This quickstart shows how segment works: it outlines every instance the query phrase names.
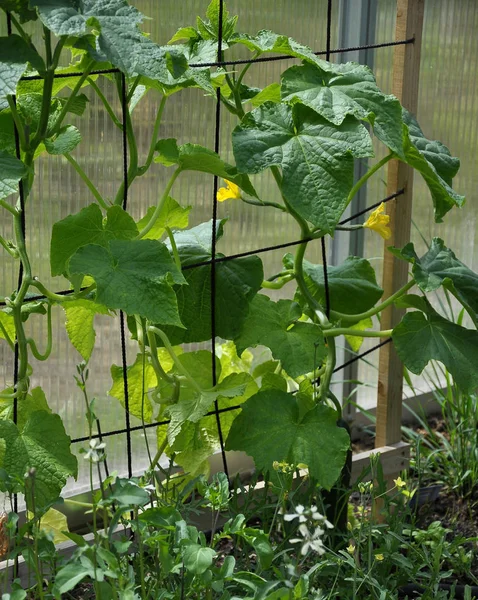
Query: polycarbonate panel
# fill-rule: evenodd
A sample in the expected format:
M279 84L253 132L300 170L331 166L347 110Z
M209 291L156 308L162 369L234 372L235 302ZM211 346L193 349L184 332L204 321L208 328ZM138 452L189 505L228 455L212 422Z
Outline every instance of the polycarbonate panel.
M478 179L476 157L478 150L478 79L476 75L478 67L478 3L474 0L435 0L425 2L425 13L421 59L418 113L417 117L426 137L443 141L454 155L461 159L461 168L452 186L468 199L463 209L455 208L446 215L442 224L435 223L431 198L428 189L420 175L416 173L414 178L413 221L411 238L419 255L427 251L421 235L429 242L434 235L441 237L463 262L473 269L478 269L477 228L476 192ZM358 379L367 385L358 389L359 402L365 406L375 405L378 358L378 352L367 356L367 364L361 360ZM377 43L393 40L396 8L396 0L379 0L377 16ZM375 71L380 87L391 93L393 47L375 50ZM383 244L382 239L368 231L365 240L364 257L376 257L373 263L376 267L382 265ZM368 185L368 205L372 204L386 196L386 185L383 177L375 176ZM430 391L425 376L412 378L417 391ZM361 351L373 346L377 343L373 338L365 341ZM405 394L410 397L414 393L405 385ZM382 269L378 269L379 281ZM383 156L383 150L377 157Z

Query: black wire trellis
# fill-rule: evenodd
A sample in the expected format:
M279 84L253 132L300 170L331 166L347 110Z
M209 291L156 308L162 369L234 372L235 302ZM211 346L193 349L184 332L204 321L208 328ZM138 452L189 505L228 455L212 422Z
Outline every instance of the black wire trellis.
M216 344L216 264L226 261L295 246L309 242L314 238L302 239L217 258L216 243L218 238L216 229L218 177L214 176L212 215L213 219L211 259L186 266L184 270L211 265L211 342L212 356L211 373L213 386L217 383L215 354ZM120 311L120 330L124 396L125 400L125 428L102 432L98 421L98 433L91 436L95 440L117 435L126 434L127 469L129 478L133 472L132 440L131 436L133 432L162 426L169 424L169 419L135 426L131 426L129 407L129 390L127 372L127 352L125 320L124 313ZM121 95L122 127L123 185L124 189L122 207L126 209L128 198L128 148L127 131L128 105L126 77L118 68L93 71L88 75L115 74L119 77L118 83ZM220 67L294 59L291 55L284 55L229 61L223 61L222 38L224 0L220 0L219 6L217 58L217 62L191 63L190 68ZM333 0L327 0L327 8L326 49L313 53L329 60L332 54L371 49L376 49L413 43L415 38L389 42L331 49L331 41ZM215 416L217 426L224 471L228 475L228 466L220 415L232 411L241 409L240 404L220 409L217 399L213 409L204 416ZM219 153L221 116L220 89L216 91L214 150ZM341 221L341 225L349 222L380 205L402 196L405 190L400 189L377 203ZM330 298L327 271L327 256L324 238L321 239L326 307L326 316L330 311ZM334 369L334 373L342 370L390 342L389 337L363 353L357 355ZM23 183L19 181L19 204L21 208L23 233L25 236L25 203ZM18 344L15 344L14 363L14 388L18 383L18 371L19 367ZM84 76L84 72L55 73L55 78L67 78ZM14 123L15 149L17 158L21 158L18 129ZM13 399L13 422L17 422L18 413L17 398ZM90 436L72 438L71 443L77 443L88 441ZM23 81L43 79L41 75L22 76ZM7 34L12 35L11 18L7 12ZM24 267L20 264L17 287L21 285ZM28 302L45 299L43 294L28 297ZM55 293L66 296L72 294L73 290L63 290ZM17 498L15 494L13 510L17 511ZM0 306L5 306L5 302L0 302Z

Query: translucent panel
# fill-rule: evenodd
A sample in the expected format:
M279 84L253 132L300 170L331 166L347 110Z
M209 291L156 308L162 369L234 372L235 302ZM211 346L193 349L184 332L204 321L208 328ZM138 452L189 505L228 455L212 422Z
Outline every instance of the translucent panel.
M447 214L442 224L435 223L433 215L433 205L427 188L419 173L414 176L414 192L413 221L411 238L420 255L427 250L421 235L429 242L433 236L440 236L464 263L476 270L478 266L478 251L475 245L477 237L477 212L473 205L477 182L476 155L478 148L478 134L475 125L478 112L478 79L476 75L478 63L478 40L476 34L478 22L478 4L473 0L455 2L438 0L425 3L425 14L421 60L418 118L425 135L431 139L439 139L449 147L452 154L461 158L461 168L454 182L454 188L469 199L464 209L454 209ZM377 17L377 42L384 42L393 39L394 33L396 4L394 0L379 0ZM391 93L393 47L375 50L374 70L380 86ZM376 386L377 376L378 352L367 357L371 366L361 362L358 379L370 386ZM378 257L373 266L380 267L383 250L383 243L380 237L367 231L364 252L365 257ZM385 181L379 177L374 177L368 187L368 205L374 204L386 195ZM376 392L369 387L361 387L358 395L360 403L369 406L376 403ZM424 377L413 377L413 381L418 390L426 391L429 387ZM365 340L364 347L373 346L373 340ZM405 395L413 395L413 391L405 386ZM383 156L383 149L377 157Z

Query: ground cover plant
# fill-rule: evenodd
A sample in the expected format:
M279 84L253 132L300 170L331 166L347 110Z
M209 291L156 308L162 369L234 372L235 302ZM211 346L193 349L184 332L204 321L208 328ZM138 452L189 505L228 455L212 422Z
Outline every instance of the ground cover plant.
M412 245L388 249L410 265L410 282L385 299L369 260L355 256L327 270L304 259L308 246L340 230L368 229L388 239L392 232L381 204L359 225L340 225L341 217L359 189L391 160L401 160L417 170L428 184L437 222L465 199L450 187L460 165L443 144L427 139L416 121L393 96L381 93L369 68L352 63L334 64L318 58L310 49L285 36L264 30L253 36L237 30L237 19L214 0L194 26L183 27L162 47L140 32L143 15L124 0L0 0L14 33L0 40L0 116L3 127L0 142L0 208L13 225L14 239L0 239L6 258L20 264L19 289L3 291L0 336L18 359L13 385L1 392L1 489L10 496L23 493L28 509L27 523L18 527L14 504L5 526L15 544L9 557L23 555L35 575L37 597L61 597L83 580L92 581L96 597L309 598L309 580L322 564L305 577L301 570L310 551L322 556L325 540L331 540L338 561L348 560L355 574L358 562L340 546L346 535L350 473L350 436L330 384L336 363L334 339L343 335L356 351L364 337L391 338L407 369L419 374L431 359L441 361L464 394L478 387L476 364L478 333L452 321L431 306L426 294L442 287L455 296L476 326L478 277L437 237L421 258ZM84 454L102 487L93 494L94 544L67 532L77 546L74 559L59 568L51 538L40 533L56 514L51 510L68 478L78 471L60 415L52 414L43 390L31 386L31 357L47 362L52 348L52 310L65 311L67 334L83 359L75 376L84 397L90 440ZM168 419L169 424L160 427L148 472L138 481L103 475L104 446L96 431L95 403L88 395L88 364L95 342L94 315L126 314L128 331L138 348L136 360L125 369L112 364L112 395L145 423ZM192 170L222 179L215 202L243 202L288 215L302 243L284 257L280 273L264 273L259 255L227 259L215 247L227 233L227 219L218 219L188 228L188 209L174 200L174 184ZM62 155L79 174L91 195L91 204L54 224L50 244L50 273L71 283L69 294L59 294L35 276L35 262L25 246L24 226L38 156ZM220 476L208 485L209 458L220 449L222 439L229 450L245 450L269 480L279 499L267 530L251 526L238 514L215 536L215 519L209 540L185 520L194 505L182 504L197 488L215 516L230 502L227 482ZM81 128L68 123L69 116L87 116L86 86L100 98L109 117L127 139L127 176L112 199L105 199L71 154L81 142ZM228 164L209 147L158 136L168 98L190 87L219 100L238 121L231 138L235 164ZM262 90L246 85L251 62L231 69L189 66L216 61L219 42L221 61L230 47L249 48L253 59L273 52L301 60ZM155 204L136 222L127 210L127 190L156 163L161 166L162 187ZM144 163L138 154L131 114L150 89L162 94ZM309 508L290 507L288 477L300 466L308 469ZM254 565L243 552L238 573L233 560L215 561L221 536L232 537L240 548L254 548ZM353 181L354 160L373 157L372 135L389 150L358 182ZM377 328L381 311L393 304L410 310L392 331ZM44 314L48 335L45 347L25 332L31 314ZM109 78L126 110L118 116L96 83L98 77ZM269 169L278 189L274 198L262 198L252 176ZM369 530L367 566L351 597L370 592L373 530ZM154 473L164 453L183 471L160 482ZM44 49L39 53L23 25L37 19L43 29ZM288 586L287 543L301 541L301 552L295 552L294 587ZM186 344L208 342L213 334L222 340L215 356L209 350L187 351ZM125 521L133 531L134 541L114 538L115 527ZM266 292L290 286L292 300L273 301ZM251 348L267 347L268 359L252 367ZM373 593L376 598L396 597L398 583L387 590L380 582ZM275 556L268 535L277 533L283 546ZM44 563L55 573L44 588ZM292 538L289 522L298 522L300 538ZM325 504L319 511L314 503L318 489ZM58 66L65 55L71 60L68 67ZM25 597L20 587L12 592L14 598ZM223 408L219 424L213 408ZM125 398L125 375L131 393Z

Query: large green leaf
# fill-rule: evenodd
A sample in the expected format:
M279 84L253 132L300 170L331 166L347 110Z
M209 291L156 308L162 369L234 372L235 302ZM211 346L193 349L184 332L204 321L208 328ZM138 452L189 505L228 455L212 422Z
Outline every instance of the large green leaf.
M44 507L58 497L69 476L77 477L77 459L70 451L70 439L66 434L60 416L43 410L39 410L32 413L22 429L9 420L0 420L0 437L7 442L2 466L10 476L23 480L25 473L31 469L35 469L33 489L36 509Z
M348 314L357 314L368 310L373 307L383 294L383 290L377 284L375 271L367 259L350 256L342 264L335 266L331 265L327 267L330 307L334 310ZM307 286L320 303L325 307L325 288L323 266L313 264L304 260L304 270Z
M451 183L459 168L459 159L451 156L448 148L440 142L427 140L414 117L403 108L404 134L404 146L406 162L419 171L423 177L429 188L435 208L435 222L442 222L444 215L455 206L462 206L466 199L451 188Z
M233 148L238 170L245 173L257 173L275 165L281 167L283 175L282 190L285 198L300 215L325 232L332 233L347 205L348 195L353 185L353 157L364 157L372 155L371 139L365 127L353 117L346 117L340 125L334 125L306 106L299 104L292 106L274 103L266 103L245 116L233 133Z
M269 30L260 30L255 37L241 32L231 37L230 43L238 43L245 46L250 50L256 53L275 53L284 54L310 62L317 64L323 67L329 64L317 57L310 48L297 42L291 38L273 32Z
M78 213L70 215L61 221L56 222L53 226L50 251L51 274L55 276L66 272L69 259L79 248L88 244L96 244L106 247L111 239L132 239L138 235L138 229L132 217L119 206L113 206L108 209L106 223L103 222L103 214L97 204L91 204Z
M478 363L478 331L467 329L445 319L439 315L428 305L427 315L417 311L406 314L402 320L392 332L392 338L398 354L407 369L416 374L420 374L430 360L437 360L443 363L461 389L466 392L473 392L478 386L478 371L476 367Z
M33 412L41 410L42 411L51 412L46 399L45 394L41 387L34 387L21 402L17 403L17 425L21 431L31 416ZM0 419L13 420L14 408L13 398L0 398ZM8 394L13 393L13 388L3 390Z
M14 193L18 193L18 183L26 174L27 170L25 166L21 161L2 150L0 150L0 199L4 198Z
M211 266L207 264L199 267L188 268L195 264L211 260L212 220L189 230L174 233L185 279L188 285L176 289L180 317L185 329L165 328L173 344L204 341L211 338ZM216 335L224 339L232 339L238 335L249 310L249 303L260 288L263 280L263 270L261 261L256 255L216 263L216 317L215 321ZM217 221L217 239L221 239L223 222ZM216 258L224 257L221 253L217 253Z
M478 321L478 275L457 259L453 251L446 247L440 238L433 238L429 249L420 259L416 254L413 243L409 243L400 251L394 250L394 254L413 264L412 273L417 284L423 292L433 291L442 286L454 294L461 303Z
M256 192L253 187L247 175L237 173L237 169L223 161L218 154L200 145L187 143L178 147L176 139L172 138L159 140L155 147L159 154L154 160L166 166L177 165L184 171L191 170L209 173L233 182L250 195L257 196Z
M156 44L140 31L138 26L145 17L134 7L129 5L126 0L84 0L80 2L74 0L31 0L31 6L36 7L43 23L58 36L64 35L82 37L90 33L90 26L98 31L95 48L88 47L90 54L99 62L107 61L130 75L142 75L168 83L187 70L187 62L181 52L173 47L164 48Z
M312 323L298 322L303 313L298 304L289 300L272 301L266 296L259 294L251 301L250 310L240 334L235 340L239 355L247 348L262 345L271 349L274 358L281 361L283 367L288 374L294 378L311 372L320 366L326 355L326 350L323 336L319 327Z
M155 240L111 240L106 248L95 244L84 245L71 257L69 264L69 270L72 275L91 275L97 284L96 301L111 309L120 309L130 315L137 314L157 323L182 327L176 297L171 285L176 284L183 285L185 281L172 259L166 246Z
M109 314L109 310L104 306L87 299L79 299L77 300L64 302L62 306L66 315L66 320L65 327L69 338L72 344L86 362L91 356L94 347L96 335L94 327L94 318L96 314L101 314L105 315Z
M29 62L37 69L44 69L44 63L40 56L18 35L13 34L5 37L0 37L0 108L4 108L7 103L3 100L8 95L15 95L17 84L25 71Z
M272 472L273 461L283 461L295 465L302 463L307 465L311 476L321 486L330 489L340 475L350 444L350 438L344 429L337 426L337 412L324 404L317 405L301 417L298 403L293 395L276 390L267 390L258 393L247 400L242 406L241 412L234 421L227 440L226 448L230 450L241 450L253 457L258 470Z
M329 65L328 71L315 64L306 63L301 66L294 66L283 72L281 80L281 95L283 100L291 102L298 101L308 106L334 124L340 125L347 115L353 115L358 119L367 121L372 125L376 136L398 155L403 156L403 142L402 111L400 103L394 96L384 94L377 86L374 75L368 67L354 63L350 63Z
M189 213L192 207L188 206L183 208L172 198L168 196L154 225L148 233L142 239L159 239L164 235L167 226L171 229L183 229L187 227L189 222ZM141 230L147 225L152 217L156 207L152 206L147 211L145 215L137 224L138 229Z

